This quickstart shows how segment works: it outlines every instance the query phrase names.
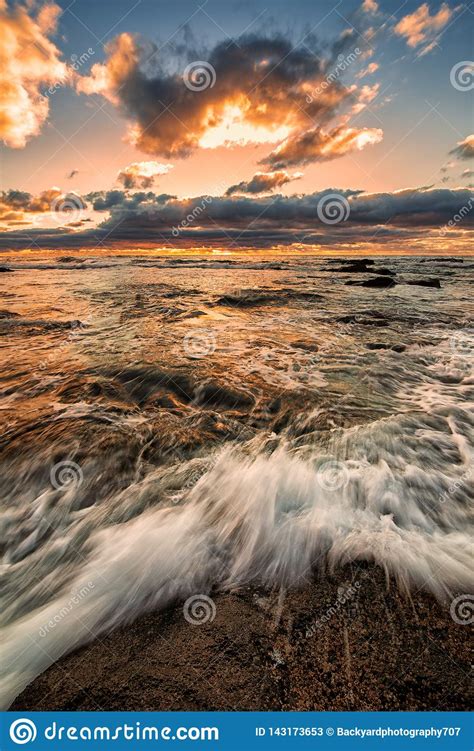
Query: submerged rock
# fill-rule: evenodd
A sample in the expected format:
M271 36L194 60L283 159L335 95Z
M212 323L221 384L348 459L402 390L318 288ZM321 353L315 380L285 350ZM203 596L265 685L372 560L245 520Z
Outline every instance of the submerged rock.
M346 285L359 286L371 288L389 288L395 286L398 282L393 279L393 278L385 276L378 276L362 281L350 281L346 282Z
M372 350L390 350L399 353L406 351L406 345L400 344L392 344L375 342L373 343L368 343L365 345L367 349Z
M404 283L408 285L417 286L422 286L436 288L440 289L441 287L440 280L436 278L432 279L411 280Z

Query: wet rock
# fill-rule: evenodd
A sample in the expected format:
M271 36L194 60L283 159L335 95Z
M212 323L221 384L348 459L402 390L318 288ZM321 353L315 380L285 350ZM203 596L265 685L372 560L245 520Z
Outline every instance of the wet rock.
M224 295L217 299L217 304L240 308L252 307L269 303L280 302L282 301L280 293L268 293L251 290L241 290L241 291Z
M232 389L216 381L210 380L200 384L196 389L194 395L194 402L202 406L208 406L226 408L247 408L253 406L254 402L253 395L249 393Z
M440 280L436 278L430 279L412 280L405 282L407 285L418 286L422 286L441 289L441 285Z
M365 345L367 349L372 350L390 350L395 352L400 353L406 350L406 345L400 344L392 344L375 342L373 343L368 343Z
M130 396L139 403L143 403L161 387L173 392L180 401L188 402L192 401L195 388L194 383L185 373L177 371L168 371L148 365L140 365L120 370L105 370L103 374L111 377L123 385Z
M337 258L333 259L328 259L328 263L333 264L339 263L340 264L353 265L358 264L362 266L375 265L375 261L372 259L363 259L341 258Z
M393 278L385 276L378 276L362 281L350 281L346 282L346 285L366 287L369 288L390 288L396 285L397 283Z

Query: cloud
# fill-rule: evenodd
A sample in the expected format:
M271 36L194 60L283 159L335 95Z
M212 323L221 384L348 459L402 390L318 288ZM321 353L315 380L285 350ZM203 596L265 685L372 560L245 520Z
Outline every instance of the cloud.
M57 5L50 3L43 6L35 16L29 14L31 3L27 6L16 5L11 8L0 2L0 138L10 148L23 148L29 139L39 134L49 112L49 99L41 94L41 88L45 85L64 82L68 75L66 65L60 61L60 52L49 37L55 32L58 18L61 10Z
M35 216L47 213L64 215L64 217L74 213L80 212L86 208L87 204L84 198L73 192L64 192L56 186L41 192L35 196L27 192L12 190L0 192L0 220L12 224L34 221Z
M361 7L363 11L374 14L378 12L379 8L378 3L374 0L363 0L362 6Z
M351 152L363 149L367 145L379 143L383 137L383 130L376 128L364 128L360 129L340 126L327 133L318 127L288 138L281 144L267 157L261 160L261 164L268 164L277 169L282 169L289 166L308 164L314 162L326 161L341 157Z
M346 88L339 80L326 80L339 56L356 45L363 50L364 40L354 39L351 31L339 38L324 56L307 37L305 46L294 47L291 41L281 36L268 37L253 35L217 44L206 56L206 60L174 73L164 72L159 66L159 50L140 41L138 37L123 33L108 45L106 62L92 66L90 75L76 78L76 89L84 94L98 93L112 102L129 121L128 140L144 153L167 158L188 156L200 147L211 148L239 143L277 143L296 133L300 134L307 130L310 121L321 127L332 119L343 105L353 103L357 98L357 87ZM150 56L155 64L151 73ZM316 91L317 97L307 95Z
M206 244L210 246L269 247L292 244L341 246L345 248L367 241L371 246L391 243L394 248L407 248L410 241L416 238L418 250L423 242L431 252L436 240L440 238L439 230L459 213L463 220L449 233L464 243L468 228L473 224L473 212L466 212L466 206L472 205L472 195L470 189L417 188L389 193L367 193L356 190L340 190L333 188L307 195L250 197L246 196L203 196L182 200L172 196L144 192L131 194L124 191L112 191L84 196L97 210L110 213L99 227L74 233L68 228L13 231L0 235L0 248L29 247L33 241L36 247L93 247L106 241L111 248L120 243L149 242L155 247L157 243L176 247L177 227L180 247ZM328 226L319 218L318 209L323 199L336 194L347 201L349 206L348 220Z
M228 196L238 193L256 194L269 192L278 187L281 187L288 183L301 178L303 173L296 173L291 175L285 170L265 173L261 172L257 172L249 182L243 181L228 188L225 195Z
M356 76L357 79L360 79L368 75L370 75L374 73L379 69L379 65L374 62L370 62L364 69L359 72Z
M117 179L127 189L141 188L146 189L152 187L157 176L165 174L171 170L174 165L168 164L164 164L154 161L145 161L141 162L135 162L122 169L118 174Z
M451 9L447 3L443 3L437 13L430 15L430 9L428 3L422 3L417 10L410 14L405 16L398 22L394 28L395 33L399 36L404 37L409 47L415 48L424 43L428 43L422 54L430 51L433 47L439 32L448 23L456 9Z
M454 155L462 159L469 159L474 157L474 134L471 134L457 144L457 146L449 152L449 153Z

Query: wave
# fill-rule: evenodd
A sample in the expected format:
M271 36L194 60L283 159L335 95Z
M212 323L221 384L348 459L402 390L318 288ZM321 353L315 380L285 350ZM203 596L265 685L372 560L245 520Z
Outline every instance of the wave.
M301 586L317 572L323 576L350 562L366 561L382 568L403 591L426 589L442 600L470 590L472 578L469 530L472 520L470 508L474 484L471 415L463 408L427 415L416 413L400 415L346 430L336 430L327 452L263 434L246 443L166 468L154 469L100 506L73 512L71 525L61 537L31 555L26 569L23 561L9 567L9 581L20 597L4 611L3 643L7 657L2 660L0 697L6 707L24 687L62 655L147 611L161 609L195 594L210 594L252 584L282 587ZM64 553L80 540L88 540L79 560ZM36 517L51 500L45 490L39 497Z

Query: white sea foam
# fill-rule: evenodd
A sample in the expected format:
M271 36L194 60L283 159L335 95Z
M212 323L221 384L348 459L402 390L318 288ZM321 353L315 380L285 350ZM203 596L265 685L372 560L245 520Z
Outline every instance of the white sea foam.
M394 577L402 589L424 588L442 599L471 587L471 559L468 504L472 487L472 451L459 429L460 419L449 418L445 423L446 462L433 442L431 462L425 454L437 432L423 421L400 417L346 432L334 446L335 456L326 456L307 450L296 452L288 447L251 457L236 449L222 451L194 487L182 497L180 505L160 505L127 522L103 527L90 536L90 554L66 585L51 599L3 629L5 653L0 691L5 706L37 675L65 653L149 609L161 609L190 595L252 583L288 586L303 584L315 569L332 570L348 562L369 560ZM123 492L131 509L144 494L163 489L163 476L157 473ZM453 467L451 453L458 449L461 462ZM72 593L87 592L70 608ZM420 447L424 445L425 461L420 459ZM325 476L329 462L332 475Z

